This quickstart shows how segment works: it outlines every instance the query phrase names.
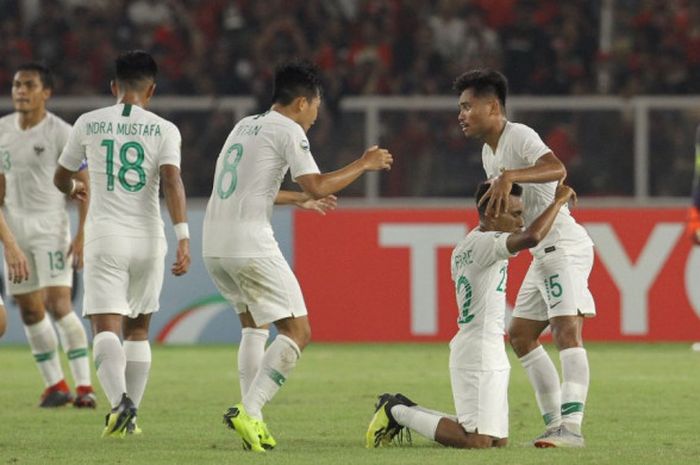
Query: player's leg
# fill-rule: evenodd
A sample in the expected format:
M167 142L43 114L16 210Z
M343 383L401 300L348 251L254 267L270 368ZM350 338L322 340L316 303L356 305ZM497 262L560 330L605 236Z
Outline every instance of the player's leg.
M75 407L96 408L96 398L93 391L89 365L87 336L83 325L79 318L73 311L71 299L71 288L66 286L49 286L44 289L46 306L47 309L54 319L61 344L68 358L70 367L76 387L76 397L74 401Z
M590 376L587 355L583 345L582 334L583 316L595 316L595 306L587 282L593 263L593 251L591 246L577 249L567 250L565 254L558 250L554 253L545 255L541 261L541 266L548 302L548 315L552 330L553 339L560 352L560 360L562 368L561 405L562 426L558 434L542 442L541 446L574 447L581 447L585 444L580 433Z
M142 314L135 318L124 317L123 324L123 328L124 340L123 344L126 360L126 367L125 371L126 383L126 391L128 395L132 400L137 408L140 406L145 390L150 373L151 361L151 350L148 338L151 314Z
M257 326L246 306L246 311L239 314L242 331L237 357L240 388L241 396L244 396L248 391L261 366L269 333L269 325L265 325Z
M6 310L4 304L0 303L0 337L1 338L4 334L6 330L6 320L7 322ZM0 302L3 300L0 297Z
M65 405L72 402L73 398L65 381L58 354L58 338L55 330L45 310L43 300L43 293L37 289L30 292L14 295L20 310L26 336L36 363L46 387L41 397L40 407L55 407Z
M547 305L539 288L541 278L533 260L518 294L515 307L509 329L509 339L511 345L526 373L535 393L537 403L546 428L545 435L554 433L559 427L561 422L560 410L561 398L561 386L558 373L550 357L539 341L539 337L549 324L547 313Z

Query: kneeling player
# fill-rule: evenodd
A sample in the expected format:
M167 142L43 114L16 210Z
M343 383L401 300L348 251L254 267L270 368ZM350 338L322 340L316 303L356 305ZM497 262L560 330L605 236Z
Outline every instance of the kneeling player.
M479 186L476 194L480 223L479 227L473 230L457 245L452 255L452 277L455 283L459 330L450 343L450 355L449 364L456 417L422 408L401 394L381 394L366 435L367 448L386 446L406 426L428 438L446 446L461 448L484 448L506 446L508 434L508 387L510 368L503 339L508 259L522 250L536 246L548 233L560 208L576 195L568 186L561 185L557 188L554 200L527 229L523 230L521 186L514 184L510 193L508 210L497 217L486 213L486 202L480 202L490 186L486 182Z

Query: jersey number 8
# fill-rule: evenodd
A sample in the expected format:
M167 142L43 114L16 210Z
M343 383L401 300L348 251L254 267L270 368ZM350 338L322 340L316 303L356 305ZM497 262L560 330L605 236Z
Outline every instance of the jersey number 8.
M218 196L222 199L226 199L232 195L236 188L237 184L237 167L243 155L243 149L242 145L237 143L230 147L223 158L222 168L216 182L216 188ZM230 174L230 180L227 188L224 190L224 181L227 174ZM233 160L230 159L231 154L235 151L236 153Z

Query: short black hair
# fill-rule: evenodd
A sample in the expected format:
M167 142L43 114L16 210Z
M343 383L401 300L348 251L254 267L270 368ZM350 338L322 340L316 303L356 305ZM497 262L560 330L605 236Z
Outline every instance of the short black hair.
M142 50L130 50L120 54L115 61L115 77L118 82L129 87L139 87L144 80L155 80L158 70L156 63L152 56L148 53Z
M479 203L486 193L491 186L491 182L483 182L478 185L475 195L475 199L477 204L477 209L479 213L479 217L483 218L485 215L487 204L489 202L484 202L481 206ZM518 184L514 183L511 188L510 195L517 197L521 197L523 192L522 186Z
M54 83L53 82L53 75L48 67L38 62L29 62L21 65L16 69L16 72L24 71L27 72L35 72L39 75L42 85L44 88L53 90Z
M321 84L320 73L317 67L312 63L306 60L298 60L285 63L277 67L275 71L272 101L283 105L289 105L296 97L306 97L309 101L321 94Z
M472 89L475 96L491 95L495 95L498 99L503 109L505 109L508 90L508 85L507 78L501 73L495 70L489 69L476 69L464 73L455 79L453 87L459 95L468 89Z

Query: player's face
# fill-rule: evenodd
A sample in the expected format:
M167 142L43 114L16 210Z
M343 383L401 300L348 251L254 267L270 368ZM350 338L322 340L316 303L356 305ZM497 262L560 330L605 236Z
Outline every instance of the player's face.
M315 122L318 116L318 113L321 102L321 99L319 95L316 95L313 99L309 100L305 98L304 99L305 104L302 109L301 121L301 125L307 132Z
M466 137L475 137L482 140L489 129L491 117L493 113L493 98L489 96L479 97L475 96L472 89L467 89L459 96L459 113L458 118L459 124Z
M522 198L510 195L509 198L509 205L508 212L501 212L498 218L494 218L495 228L499 231L510 232L510 233L522 230L524 226L524 220L522 216L523 210L523 204L521 199Z
M12 88L12 98L15 110L18 112L30 112L42 109L51 94L50 89L44 88L39 73L32 71L19 71L14 76Z

